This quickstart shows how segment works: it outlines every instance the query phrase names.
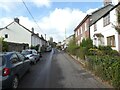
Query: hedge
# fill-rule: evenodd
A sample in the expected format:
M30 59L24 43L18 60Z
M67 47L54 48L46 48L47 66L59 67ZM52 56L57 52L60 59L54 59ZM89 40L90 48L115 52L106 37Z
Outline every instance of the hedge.
M116 56L117 57L103 56L87 56L88 60L87 58L88 61L86 67L87 65L87 68L95 73L95 75L99 76L101 79L107 81L115 87L118 88L120 88L120 73L119 75L120 71L120 57Z

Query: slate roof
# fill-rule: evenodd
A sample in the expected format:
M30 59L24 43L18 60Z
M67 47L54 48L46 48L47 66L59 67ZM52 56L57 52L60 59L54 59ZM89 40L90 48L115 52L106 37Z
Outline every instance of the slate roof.
M110 13L110 11L111 11L117 7L120 6L120 1L119 3L111 8L105 13L102 15L100 16L102 17L100 17L91 24L92 25L102 18L103 17Z
M105 6L100 8L101 9L98 9L90 14L87 14L85 17L80 23L74 30L75 32L88 18L92 21L90 21L90 26L93 24L102 16L114 7L112 4L109 4Z

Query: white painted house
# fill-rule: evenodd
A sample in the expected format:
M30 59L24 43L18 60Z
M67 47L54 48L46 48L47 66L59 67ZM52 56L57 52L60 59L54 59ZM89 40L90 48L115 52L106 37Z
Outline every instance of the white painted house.
M117 25L117 17L116 6L117 8L120 4L119 2L117 5L116 5L101 17L94 23L90 26L90 36L93 41L93 44L97 46L102 45L107 46L111 46L112 48L113 49L119 51L120 51L120 36L116 30L115 29L113 25Z
M19 19L17 18L15 18L14 21L5 27L0 29L0 37L6 38L4 40L8 42L21 43L25 43L29 44L29 48L31 45L34 46L38 45L42 46L44 41L40 36L39 38L39 34L35 34L34 31L33 27L32 30L30 30L25 27L19 23Z

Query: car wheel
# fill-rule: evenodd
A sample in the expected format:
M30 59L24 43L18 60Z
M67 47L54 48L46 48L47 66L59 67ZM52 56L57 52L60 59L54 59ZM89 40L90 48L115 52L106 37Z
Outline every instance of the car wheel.
M15 76L13 80L12 87L13 88L17 88L19 83L19 80L17 76Z

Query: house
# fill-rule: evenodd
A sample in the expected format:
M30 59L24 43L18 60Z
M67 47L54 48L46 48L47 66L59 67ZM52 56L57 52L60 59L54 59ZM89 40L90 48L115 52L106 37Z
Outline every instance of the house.
M85 17L80 23L74 30L76 42L77 45L81 45L79 44L81 43L83 39L90 38L90 25L92 24L102 16L114 6L111 4L107 4L109 5L106 5L103 7L95 11L90 14L87 14Z
M34 32L34 28L31 29L33 30L30 30L25 27L19 23L19 19L18 18L14 18L14 21L12 22L8 25L0 29L0 37L6 38L4 40L8 42L20 44L23 43L25 43L29 45L29 47L39 45L39 49L43 44L44 40L44 38L39 37L39 36L38 32L36 35Z
M81 41L82 43L83 38L89 38L90 37L89 32L90 16L92 15L86 15L86 16L81 22L75 29L74 31L75 35L76 44L79 45L80 45Z
M70 36L66 38L65 43L66 43L66 47L68 47L69 42L72 40L73 40L74 36L74 35L75 34L71 35Z
M63 50L67 48L71 40L73 40L74 36L74 35L75 34L71 35L61 42L61 46Z
M120 36L116 30L115 31L114 25L115 25L119 24L117 22L117 14L116 9L119 5L120 7L120 2L112 8L99 18L94 22L91 24L90 29L90 36L93 41L93 44L97 46L102 45L107 46L111 46L112 48L113 49L119 51L120 51Z

